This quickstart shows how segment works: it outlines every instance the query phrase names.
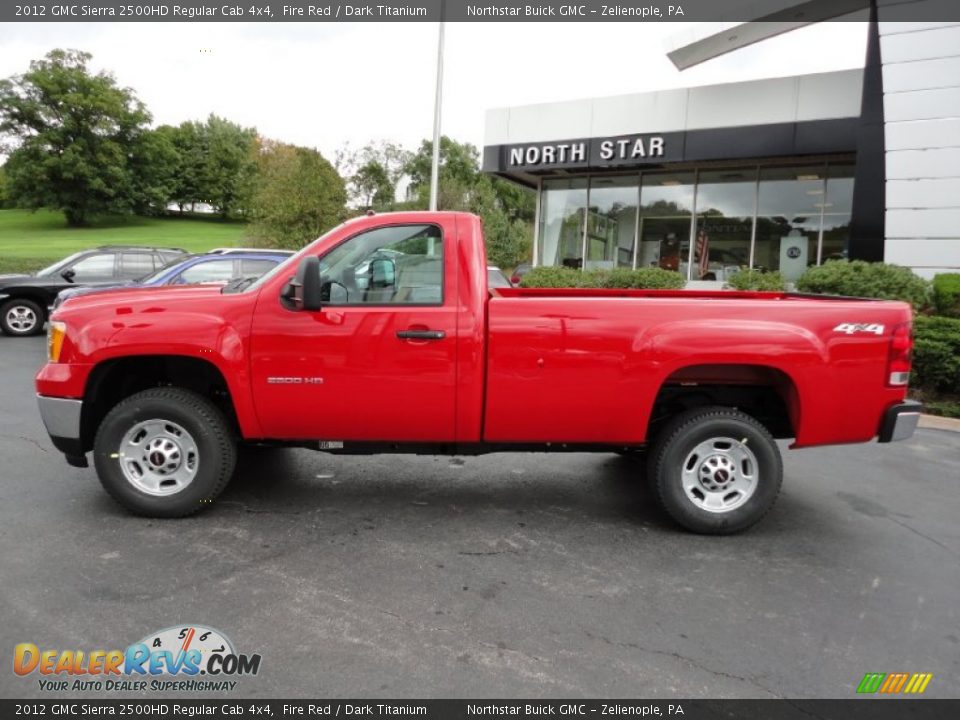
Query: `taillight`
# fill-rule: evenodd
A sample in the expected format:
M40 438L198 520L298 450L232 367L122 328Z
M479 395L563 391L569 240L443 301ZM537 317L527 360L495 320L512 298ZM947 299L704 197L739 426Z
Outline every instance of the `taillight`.
M911 323L902 323L894 327L889 350L887 371L888 375L888 386L904 386L908 384L911 367L911 357L913 342L911 331Z

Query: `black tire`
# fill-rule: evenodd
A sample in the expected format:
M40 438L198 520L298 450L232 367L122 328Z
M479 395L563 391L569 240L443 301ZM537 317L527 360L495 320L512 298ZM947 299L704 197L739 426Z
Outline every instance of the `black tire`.
M750 416L728 407L714 406L687 411L674 418L660 432L652 448L648 473L659 503L678 524L695 533L715 535L734 534L759 522L771 509L779 493L783 474L782 459L775 441L766 428ZM729 503L729 509L714 506L714 510L705 509L705 503ZM685 489L685 468L691 489Z
M36 302L26 299L13 299L4 303L0 309L0 329L5 335L23 337L41 334L46 320L46 314L43 308ZM23 323L28 319L32 319L32 324L24 327Z
M194 392L178 388L155 388L138 393L122 401L109 411L99 426L94 443L94 462L99 479L104 488L116 501L135 514L152 517L169 518L184 517L210 506L228 484L236 464L236 440L230 424L219 409L208 399ZM165 495L150 495L128 479L121 465L121 444L125 435L139 423L155 419L172 423L186 431L196 448L196 468L194 477L181 489Z

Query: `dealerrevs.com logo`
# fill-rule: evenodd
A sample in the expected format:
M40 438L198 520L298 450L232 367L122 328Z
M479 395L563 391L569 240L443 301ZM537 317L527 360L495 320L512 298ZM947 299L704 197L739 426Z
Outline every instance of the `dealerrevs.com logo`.
M13 668L16 675L25 676L38 675L39 690L52 692L69 691L233 691L239 682L233 678L256 675L260 670L261 654L239 654L229 639L222 633L212 628L200 625L173 626L151 634L122 650L41 649L34 643L21 643L15 646Z

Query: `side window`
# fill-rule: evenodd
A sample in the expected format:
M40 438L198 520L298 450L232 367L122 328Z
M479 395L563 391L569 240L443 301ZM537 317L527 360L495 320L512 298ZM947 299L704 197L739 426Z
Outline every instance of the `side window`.
M439 227L432 225L400 225L373 229L355 236L332 250L320 260L324 302L335 305L390 304L425 305L438 305L443 303L443 241Z
M244 259L240 261L241 267L240 275L247 277L259 277L270 270L277 265L277 262L270 260Z
M119 277L123 279L134 279L142 277L153 272L154 268L154 262L152 253L122 253L120 257L120 266Z
M114 279L114 266L115 256L111 253L99 253L82 258L70 268L74 272L73 283L108 281Z
M221 259L207 262L198 263L184 270L174 282L186 284L212 282L225 282L236 276L233 259Z
M161 261L161 265L164 265L173 261L177 259L181 259L185 257L185 254L181 252L169 251L162 250L158 252Z

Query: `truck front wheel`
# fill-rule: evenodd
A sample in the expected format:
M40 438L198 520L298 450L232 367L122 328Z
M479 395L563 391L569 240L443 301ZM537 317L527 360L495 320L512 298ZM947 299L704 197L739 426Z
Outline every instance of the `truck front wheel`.
M98 429L94 443L94 461L98 476L105 490L124 507L136 514L153 517L184 517L210 505L224 489L232 475L236 461L236 444L231 427L221 411L205 397L188 390L166 387L142 391L123 400L108 412Z
M694 409L678 415L659 434L650 457L650 477L660 503L671 517L686 529L702 534L730 534L746 529L761 520L774 504L782 483L782 460L776 442L766 429L752 417L731 408L720 406Z

